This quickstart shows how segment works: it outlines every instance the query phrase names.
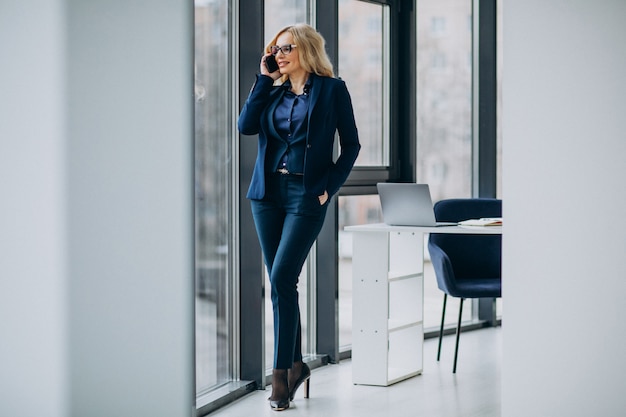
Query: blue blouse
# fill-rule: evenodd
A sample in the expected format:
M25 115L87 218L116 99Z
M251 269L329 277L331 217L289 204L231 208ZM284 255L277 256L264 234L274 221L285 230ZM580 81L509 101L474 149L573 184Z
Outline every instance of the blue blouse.
M280 137L271 137L268 143L268 169L273 172L284 167L291 173L303 174L306 145L309 99L310 82L305 85L303 94L297 95L290 91L291 84L287 81L284 85L285 91L275 109L273 116L273 124Z

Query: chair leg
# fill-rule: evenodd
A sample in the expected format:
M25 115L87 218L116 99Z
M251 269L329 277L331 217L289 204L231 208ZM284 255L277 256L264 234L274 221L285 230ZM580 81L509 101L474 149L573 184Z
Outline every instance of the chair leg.
M460 332L461 334L461 321L463 306L464 299L462 298L460 299L459 312L457 327L456 336L455 352L454 356L453 373L456 373L457 361L458 351Z
M447 294L445 292L444 294L443 305L441 323L440 327L439 338L437 356L437 361L441 360L440 359L440 356L442 344L442 339L444 326L446 307L447 298Z

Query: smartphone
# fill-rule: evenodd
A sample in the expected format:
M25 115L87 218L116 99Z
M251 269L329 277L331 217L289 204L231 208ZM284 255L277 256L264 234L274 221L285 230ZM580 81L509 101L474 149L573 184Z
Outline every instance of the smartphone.
M265 62L266 67L269 72L269 73L273 73L279 69L279 67L277 63L274 55L270 55L266 57Z

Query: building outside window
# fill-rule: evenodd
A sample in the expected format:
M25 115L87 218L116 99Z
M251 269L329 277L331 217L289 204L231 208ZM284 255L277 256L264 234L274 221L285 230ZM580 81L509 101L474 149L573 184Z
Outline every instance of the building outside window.
M196 384L198 397L232 380L235 361L233 354L236 334L236 324L233 318L236 300L233 296L235 279L233 264L235 238L232 234L235 209L232 203L233 187L233 115L231 109L233 85L231 62L229 0L195 0L195 7L195 218L196 316Z

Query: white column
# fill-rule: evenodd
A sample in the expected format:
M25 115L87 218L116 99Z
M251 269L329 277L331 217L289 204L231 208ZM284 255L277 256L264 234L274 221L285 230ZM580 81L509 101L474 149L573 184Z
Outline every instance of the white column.
M503 0L504 15L503 108L503 189L505 225L503 238L504 360L502 372L502 413L503 417L532 416L622 416L626 406L624 390L626 328L623 309L626 286L626 123L626 78L624 74L626 66L626 4L623 0L573 1Z
M110 0L7 1L0 6L0 39L2 62L0 105L1 208L0 225L0 362L1 416L182 416L194 414L193 309L193 32L192 3L167 0L136 2Z
M65 58L63 24L63 2L59 0L36 0L25 2L17 0L3 0L0 4L0 139L0 393L0 415L16 417L42 415L53 417L66 416L68 411L67 326L67 273L65 155L65 94L63 82Z

